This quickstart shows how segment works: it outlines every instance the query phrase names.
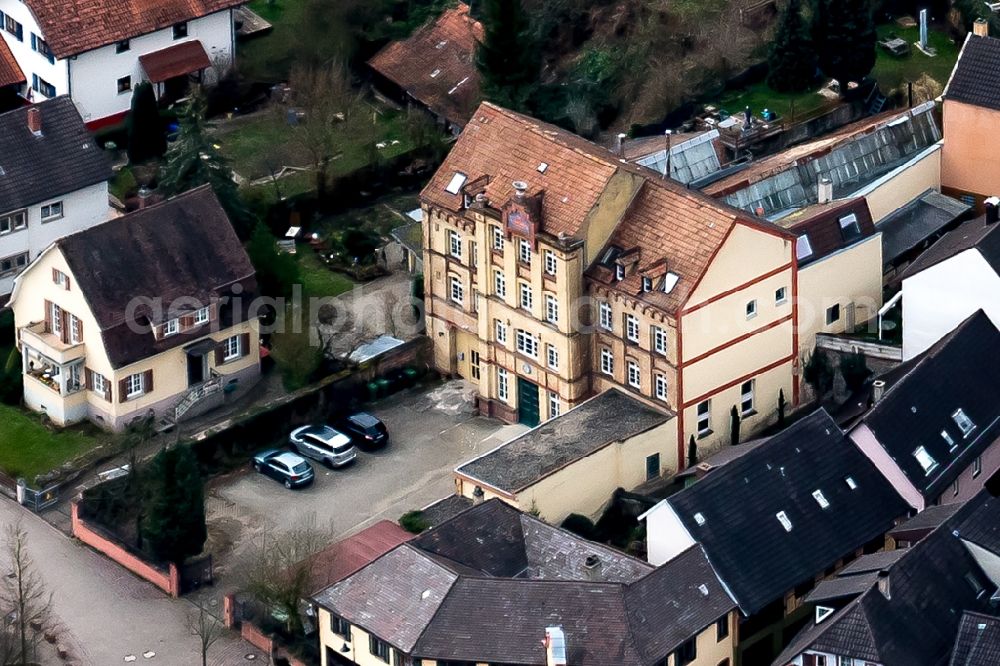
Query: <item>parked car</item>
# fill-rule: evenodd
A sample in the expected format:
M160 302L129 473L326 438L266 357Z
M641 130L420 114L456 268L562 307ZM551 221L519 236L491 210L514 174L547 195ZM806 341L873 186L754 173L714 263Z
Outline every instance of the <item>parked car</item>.
M297 454L277 449L272 449L260 453L254 456L252 463L255 470L283 483L287 489L298 488L310 484L314 479L314 472L310 463Z
M389 442L389 436L386 426L376 417L370 414L362 412L346 417L340 425L341 429L350 437L355 445L363 449L375 449L385 447Z
M309 425L298 428L291 433L289 437L290 448L295 452L318 461L332 468L345 466L357 458L357 450L348 436L341 432L327 425Z

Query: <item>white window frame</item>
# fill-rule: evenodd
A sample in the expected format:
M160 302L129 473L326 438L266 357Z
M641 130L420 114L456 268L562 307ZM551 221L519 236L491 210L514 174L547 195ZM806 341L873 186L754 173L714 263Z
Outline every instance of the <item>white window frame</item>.
M642 385L641 378L641 367L635 360L627 360L627 381L630 386L634 388L641 389Z
M601 349L600 360L601 372L606 375L613 376L614 372L614 354L610 348L605 347Z
M449 238L449 254L453 257L461 260L463 255L462 250L462 239L460 234L453 230L448 230Z
M546 354L547 364L550 369L555 370L559 370L559 355L557 347L552 344L547 344L546 349Z
M521 308L530 312L533 308L533 294L531 286L527 283L521 281L519 284L519 304Z
M78 344L82 342L81 338L78 334L80 327L80 320L75 314L69 314L69 338L71 344Z
M752 299L746 303L745 309L746 319L748 320L753 318L757 316L758 312L757 303L757 299Z
M506 281L505 276L502 270L496 269L494 272L494 294L501 299L506 297Z
M963 438L967 438L976 428L975 424L967 414L965 413L963 408L957 408L952 415L953 420L962 432Z
M554 418L559 416L561 411L561 405L558 393L551 391L548 394L549 418Z
M508 340L507 333L507 324L499 319L495 319L495 341L506 346Z
M787 302L787 287L782 286L778 288L775 292L775 305L781 305Z
M125 387L126 399L131 399L142 396L145 392L144 381L144 373L135 373L125 378Z
M652 335L654 352L666 356L667 354L667 335L666 330L658 326L652 326Z
M194 319L194 324L197 325L208 323L210 319L210 307L204 307L199 309L195 312Z
M531 244L527 239L520 238L518 241L518 258L520 262L528 266L531 266L531 257L532 251Z
M163 326L162 333L163 337L171 336L179 333L179 321L176 317L165 322Z
M457 304L464 305L464 286L460 278L453 275L449 277L449 296L451 301Z
M23 209L0 215L0 235L4 235L18 231L27 228L27 211Z
M696 408L696 414L697 432L699 437L707 435L712 431L711 426L711 399L699 402Z
M492 249L496 251L503 251L504 247L504 237L502 229L498 226L494 225L490 225L492 241Z
M654 383L655 387L655 394L657 398L664 401L668 401L668 383L665 375L660 374L656 374Z
M640 329L639 318L631 314L625 314L625 333L628 340L635 343L639 343Z
M973 462L973 472L972 474L973 478L977 478L982 472L982 456L977 456Z
M64 218L64 209L63 200L55 201L40 207L41 222L46 222L58 219ZM53 212L53 209L57 209L57 212Z
M226 362L239 358L242 354L240 335L235 335L226 339L224 345L223 361Z
M499 399L505 402L509 401L509 379L507 369L498 366L497 373L497 391Z
M751 379L741 384L741 396L740 401L741 415L749 415L755 411L755 379Z
M548 275L552 276L556 275L557 269L557 258L555 253L551 250L544 250L544 272Z
M559 313L558 301L555 295L551 294L545 294L545 320L551 323L558 323Z
M61 335L62 331L62 308L55 303L51 303L51 311L50 315L51 319L51 324L52 334Z
M107 379L102 375L95 372L91 372L92 390L96 393L103 397L107 394Z
M537 359L539 343L538 337L522 329L516 329L515 337L516 339L516 347L517 351L533 359Z
M926 449L924 446L920 445L913 451L913 455L921 466L924 471L925 475L928 475L938 467L938 463Z
M609 331L613 331L613 314L611 306L607 301L601 301L599 304L599 326L604 329Z

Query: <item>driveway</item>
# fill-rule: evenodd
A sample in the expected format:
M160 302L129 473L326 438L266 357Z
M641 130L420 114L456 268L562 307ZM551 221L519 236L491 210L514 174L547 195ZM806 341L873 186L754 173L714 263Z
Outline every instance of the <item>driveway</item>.
M497 421L477 416L472 407L473 387L462 381L454 381L422 389L411 389L371 405L368 411L384 421L390 433L391 445L377 453L360 452L356 462L344 469L331 471L315 462L316 482L305 490L289 491L275 481L246 469L209 487L205 502L217 573L225 582L227 568L238 564L240 558L261 536L273 537L304 524L329 532L332 540L340 539L381 519L395 520L408 510L421 508L454 492L453 468L524 430L523 426L503 426Z

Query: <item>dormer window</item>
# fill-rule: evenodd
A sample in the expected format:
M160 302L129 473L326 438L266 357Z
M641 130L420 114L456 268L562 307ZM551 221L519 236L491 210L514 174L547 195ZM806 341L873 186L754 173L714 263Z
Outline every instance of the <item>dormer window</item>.
M679 277L676 273L668 272L664 278L662 286L662 291L665 293L670 293L679 281Z
M625 276L625 266L619 263L616 263L615 266L616 280L620 281L624 280Z
M652 288L652 279L644 276L642 279L642 292L649 292Z
M206 323L210 320L210 309L207 307L203 307L196 311L194 319L194 325L200 325Z
M839 219L839 222L842 235L845 241L850 241L860 237L861 236L861 232L857 217L853 212Z
M169 320L164 323L163 328L163 337L166 337L177 334L179 331L179 323L178 319L174 318Z
M953 420L963 433L963 437L968 437L976 427L969 417L967 416L962 408L958 408L952 415Z
M801 261L813 255L813 251L808 234L804 234L799 236L796 243L796 256L797 260Z

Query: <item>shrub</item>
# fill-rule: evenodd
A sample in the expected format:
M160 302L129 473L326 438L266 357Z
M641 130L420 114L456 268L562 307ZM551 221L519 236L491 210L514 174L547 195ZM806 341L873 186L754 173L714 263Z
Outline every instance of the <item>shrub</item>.
M583 538L590 540L594 540L597 532L595 524L587 517L580 514L572 513L565 518L561 525L561 527Z
M422 511L418 510L411 510L402 515L399 520L399 524L404 529L414 534L418 534L428 529L429 525L423 515Z

